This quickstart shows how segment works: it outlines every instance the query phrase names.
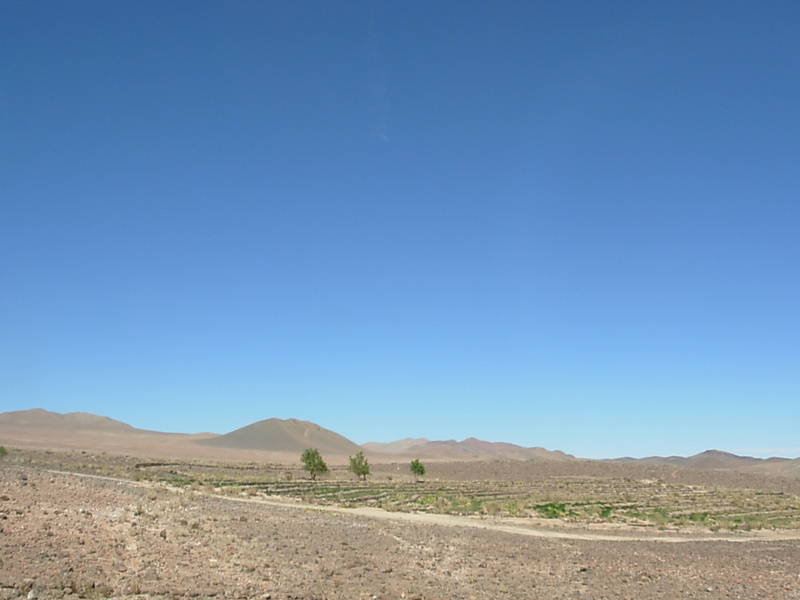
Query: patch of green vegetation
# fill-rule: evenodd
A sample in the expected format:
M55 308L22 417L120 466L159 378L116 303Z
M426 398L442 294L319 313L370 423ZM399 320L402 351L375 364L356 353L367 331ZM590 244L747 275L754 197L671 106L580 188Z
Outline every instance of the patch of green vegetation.
M517 517L521 514L522 510L517 500L511 500L506 503L504 508L507 513L511 516Z
M483 509L484 500L478 498L474 498L469 500L468 507L469 512L479 512Z
M367 490L352 490L347 492L343 492L340 497L347 500L355 500L361 498L373 498L382 494L376 492L376 490L365 489Z
M533 507L542 518L551 518L553 519L567 517L571 511L568 510L565 504L561 503L548 503L546 504L540 504Z
M694 513L690 513L687 517L689 521L696 522L704 522L708 520L710 516L708 512L696 512Z
M590 524L599 521L658 528L702 527L711 531L763 529L800 529L800 497L795 493L681 484L654 479L574 476L534 476L522 481L423 479L407 472L406 477L381 465L369 481L354 481L346 466L334 467L323 481L304 476L301 465L287 471L287 465L276 464L181 461L143 461L139 458L83 454L76 452L31 451L16 449L5 458L7 462L52 469L166 483L176 487L186 487L201 492L212 486L228 494L259 493L318 504L357 506L380 506L387 510L408 512L419 511L444 514L485 515L563 519Z
M664 507L655 507L640 514L642 519L655 523L656 525L665 526L669 524L671 520L670 514Z

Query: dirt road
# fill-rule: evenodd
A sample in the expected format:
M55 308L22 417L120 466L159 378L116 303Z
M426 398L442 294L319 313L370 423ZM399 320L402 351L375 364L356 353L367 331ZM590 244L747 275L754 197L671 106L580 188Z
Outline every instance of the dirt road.
M0 600L22 596L42 600L76 597L163 598L170 597L288 599L422 599L572 598L656 600L665 598L740 599L759 598L800 599L800 543L795 539L768 539L754 535L721 540L670 535L621 537L618 533L529 528L511 522L417 514L389 513L367 509L341 509L239 497L214 496L198 491L0 465Z

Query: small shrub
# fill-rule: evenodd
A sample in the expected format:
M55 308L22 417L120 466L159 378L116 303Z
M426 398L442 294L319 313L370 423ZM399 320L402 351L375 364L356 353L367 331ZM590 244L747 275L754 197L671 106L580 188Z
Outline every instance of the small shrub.
M521 514L521 510L519 504L516 500L511 500L506 503L505 508L506 512L511 516L518 516Z
M698 513L691 513L688 515L688 519L693 522L704 522L709 518L709 513L705 512L700 512Z

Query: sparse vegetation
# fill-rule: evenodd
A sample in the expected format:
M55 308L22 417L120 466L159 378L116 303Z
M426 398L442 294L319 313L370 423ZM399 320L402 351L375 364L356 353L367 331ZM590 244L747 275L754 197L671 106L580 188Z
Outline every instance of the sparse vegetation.
M122 456L83 456L79 452L35 451L14 447L0 467L0 512L5 516L2 598L145 598L168 600L187 591L199 598L295 598L311 589L314 598L390 597L395 598L526 598L534 591L539 598L573 597L577 588L587 597L619 596L649 600L665 597L671 589L686 590L685 597L789 598L797 588L797 532L745 532L767 527L796 528L800 515L800 482L771 480L775 487L718 486L653 477L593 476L567 465L553 473L510 462L511 476L497 476L498 463L436 464L436 478L416 480L408 462L371 464L367 483L353 477L346 460L332 464L328 475L313 481L296 465L199 460L143 462ZM457 520L430 515L380 518L330 513L324 505L343 508L374 507L387 511L463 515ZM144 477L142 486L81 475L90 472ZM563 541L522 536L526 529L571 537ZM610 533L602 521L611 521L619 542L597 541ZM737 519L735 534L724 527L725 519ZM470 517L477 527L443 527L447 522L466 526ZM738 481L752 485L760 481L748 475ZM625 537L653 539L647 543L625 541ZM460 467L466 477L454 478ZM682 539L688 543L658 543Z
M424 466L418 459L414 459L410 464L410 469L411 473L417 477L421 477L425 475L426 470Z
M328 472L329 470L326 464L318 450L313 448L308 448L301 454L301 461L303 465L303 469L308 472L312 480L315 480L317 476Z
M360 450L355 457L350 457L349 471L355 474L361 481L366 481L366 477L370 472L368 461L364 455Z
M698 527L712 531L727 531L765 529L800 529L800 498L789 494L748 490L715 489L645 480L598 480L578 478L546 478L525 482L471 481L371 481L366 487L341 480L328 481L323 484L314 482L272 482L260 488L266 495L305 499L307 503L353 507L373 506L393 511L485 516L507 516L579 523L612 523L665 530Z
M0 446L0 459L4 458L8 453L8 452L4 446Z
M146 462L130 457L85 456L79 452L41 452L15 449L6 459L29 466L153 482L156 486L145 493L151 503L168 487L199 493L206 491L235 496L269 496L304 501L310 504L352 507L367 506L397 512L423 512L481 517L493 516L579 523L587 525L606 523L657 530L700 529L710 532L745 531L764 529L800 530L800 487L787 478L785 489L778 485L784 479L765 480L767 488L757 488L758 480L742 479L743 486L688 483L657 477L637 478L621 472L618 476L586 476L580 473L541 474L530 471L526 474L496 478L495 464L473 473L478 477L417 479L411 471L398 477L397 465L371 465L363 458L371 480L344 465L318 471L310 478L290 477L292 471L280 464L215 462L190 460ZM331 475L321 482L316 476L323 472ZM360 458L357 454L351 461L358 467ZM352 480L350 473L358 475L358 482ZM462 465L449 465L450 472Z

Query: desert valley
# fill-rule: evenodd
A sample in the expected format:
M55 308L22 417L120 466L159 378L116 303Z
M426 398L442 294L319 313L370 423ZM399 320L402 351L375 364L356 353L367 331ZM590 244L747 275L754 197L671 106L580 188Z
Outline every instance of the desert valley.
M121 598L420 598L591 598L595 599L718 598L800 599L800 464L796 458L755 459L711 450L695 456L588 461L557 451L470 439L459 442L416 439L359 445L318 425L304 421L268 419L226 434L172 434L139 430L103 416L31 410L0 414L0 443L8 453L0 459L0 599ZM313 480L299 462L302 450L317 447L331 469ZM348 458L362 451L369 462L370 474L363 482L347 471ZM410 473L409 462L417 458L426 466L424 475Z

